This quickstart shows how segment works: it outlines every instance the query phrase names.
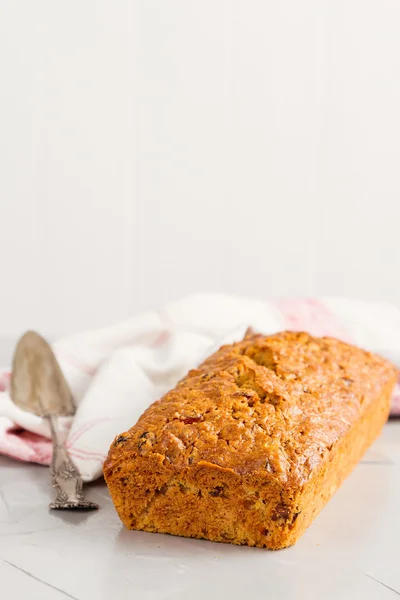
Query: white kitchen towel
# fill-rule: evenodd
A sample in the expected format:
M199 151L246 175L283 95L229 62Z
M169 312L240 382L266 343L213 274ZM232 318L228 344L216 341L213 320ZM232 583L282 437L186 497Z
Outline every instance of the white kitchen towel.
M60 425L65 429L67 447L85 482L101 476L103 462L113 438L133 425L146 407L174 385L188 371L220 345L242 339L248 326L259 332L269 334L286 329L307 331L318 336L326 335L336 337L387 357L400 367L400 311L392 305L336 298L322 299L282 299L269 302L217 294L198 294L188 296L157 311L149 312L112 327L75 335L56 342L53 348L73 394L77 407L75 417L60 419ZM10 370L4 370L0 375L0 451L17 459L46 464L51 462L50 432L44 420L20 409L13 404L9 396ZM400 385L393 396L392 415L400 415Z

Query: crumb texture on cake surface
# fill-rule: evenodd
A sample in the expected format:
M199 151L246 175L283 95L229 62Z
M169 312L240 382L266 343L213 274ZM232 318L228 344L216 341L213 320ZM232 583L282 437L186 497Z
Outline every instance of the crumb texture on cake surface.
M306 333L284 332L270 336L252 335L235 344L224 346L181 380L176 387L147 409L135 426L115 439L105 464L104 474L118 513L127 527L275 548L293 543L332 494L379 432L387 416L396 371L390 363L377 356L332 338L315 338Z

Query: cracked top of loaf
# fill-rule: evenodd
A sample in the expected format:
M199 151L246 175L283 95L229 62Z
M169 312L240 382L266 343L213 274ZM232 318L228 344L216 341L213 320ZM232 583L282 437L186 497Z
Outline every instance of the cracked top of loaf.
M121 461L157 454L175 470L180 471L200 461L207 461L245 476L255 474L285 484L299 485L307 480L312 472L335 443L358 418L368 404L373 401L393 379L395 369L387 360L332 338L316 338L306 333L283 332L270 336L252 335L233 345L224 346L179 382L177 386L148 408L133 428L115 439L106 462L109 467Z

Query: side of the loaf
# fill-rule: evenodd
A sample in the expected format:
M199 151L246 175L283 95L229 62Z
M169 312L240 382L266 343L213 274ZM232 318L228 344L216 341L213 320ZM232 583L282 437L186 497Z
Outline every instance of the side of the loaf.
M303 333L284 332L270 337L253 336L237 344L223 347L145 412L134 427L114 440L104 467L104 475L116 508L122 521L129 528L277 549L294 543L329 499L379 433L388 415L391 393L396 377L396 370L383 359L333 339L318 339Z

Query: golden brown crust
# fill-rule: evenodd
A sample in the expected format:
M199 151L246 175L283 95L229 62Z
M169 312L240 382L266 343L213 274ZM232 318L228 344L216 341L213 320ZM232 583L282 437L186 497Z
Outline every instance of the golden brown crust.
M249 335L242 342L223 347L198 368L191 371L176 387L147 409L136 425L113 442L104 467L104 474L118 513L127 527L273 548L285 547L295 542L378 434L388 414L391 394L397 373L392 365L379 357L331 338L315 338L305 333L285 332L268 337Z

